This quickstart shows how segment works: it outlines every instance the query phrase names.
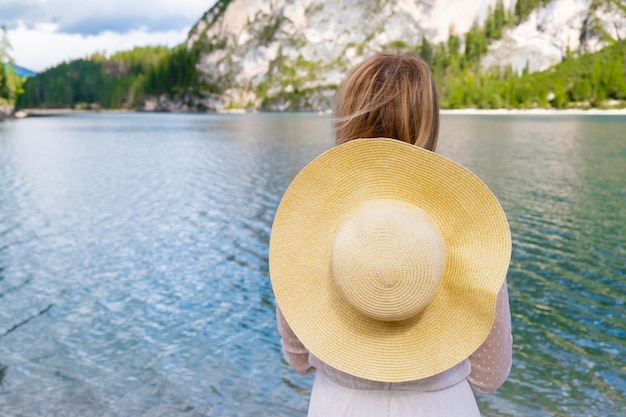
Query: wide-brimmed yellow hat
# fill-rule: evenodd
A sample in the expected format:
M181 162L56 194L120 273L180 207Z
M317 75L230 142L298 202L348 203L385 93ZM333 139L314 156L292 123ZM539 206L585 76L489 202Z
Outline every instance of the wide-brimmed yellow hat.
M272 229L269 252L270 275L277 303L293 331L311 353L332 367L355 376L377 381L398 382L420 379L437 374L457 364L476 350L486 338L493 324L497 295L504 282L510 260L511 240L507 219L497 199L483 182L466 168L440 155L397 140L380 138L354 140L331 149L315 159L300 172L289 186L278 208Z

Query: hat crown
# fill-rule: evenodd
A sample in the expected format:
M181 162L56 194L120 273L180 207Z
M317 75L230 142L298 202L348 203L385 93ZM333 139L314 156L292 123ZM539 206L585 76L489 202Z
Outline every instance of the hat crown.
M340 227L334 239L331 258L333 279L345 301L362 314L381 321L399 321L414 317L429 305L436 293L445 268L446 258L445 241L436 224L424 210L412 204L398 200L380 199L364 202Z

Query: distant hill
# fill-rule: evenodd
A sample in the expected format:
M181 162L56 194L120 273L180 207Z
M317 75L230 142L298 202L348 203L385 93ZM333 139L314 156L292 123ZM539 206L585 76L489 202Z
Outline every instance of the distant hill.
M36 75L37 73L33 71L23 67L13 64L10 63L8 64L19 77L32 77Z
M65 62L27 79L23 86L23 93L17 97L16 109L37 108L115 109L120 108L147 110L171 110L158 102L159 97L177 97L194 96L197 92L206 88L197 82L195 67L199 56L185 47L169 48L158 46L156 47L137 47L132 50L119 52L110 57L97 53L89 58ZM191 110L181 106L180 110Z

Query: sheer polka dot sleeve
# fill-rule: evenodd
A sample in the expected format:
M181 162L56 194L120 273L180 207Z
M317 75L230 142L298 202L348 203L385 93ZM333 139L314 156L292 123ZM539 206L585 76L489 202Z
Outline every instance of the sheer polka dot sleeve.
M484 393L491 393L498 389L505 381L510 371L512 362L512 348L511 319L507 285L505 281L497 297L496 315L492 329L486 340L470 357L471 369L471 374L467 377L470 384L478 391Z
M296 336L285 319L277 305L276 310L277 325L281 338L281 345L284 356L287 362L298 374L303 375L309 374L316 369L309 363L309 352Z

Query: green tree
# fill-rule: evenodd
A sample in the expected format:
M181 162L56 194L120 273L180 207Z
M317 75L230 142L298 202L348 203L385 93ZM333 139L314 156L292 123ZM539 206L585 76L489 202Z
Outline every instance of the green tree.
M425 36L422 39L421 46L420 44L419 54L428 64L432 66L433 62L433 58L434 52L432 46L429 42Z
M481 31L478 25L474 24L466 35L465 42L465 57L469 63L478 63L482 55L487 52L487 41L485 37L485 32Z
M461 43L461 38L457 35L455 30L453 26L451 26L449 32L449 36L447 45L448 47L448 51L450 56L456 56L460 53Z
M607 97L615 99L622 99L626 98L626 80L624 74L622 56L618 56L606 64L602 83L606 92Z
M12 49L8 35L7 30L5 26L0 26L0 101L7 102L11 107L14 103L17 96L22 93L22 86L23 80L15 73L13 65L14 61L11 53Z
M566 91L562 83L557 81L557 82L554 86L553 97L551 101L552 106L558 109L565 108L568 102L568 97L567 99Z
M571 99L575 102L585 102L591 100L592 86L590 81L587 77L582 79L579 79L575 81L570 91Z
M160 57L157 63L147 71L145 82L145 92L149 94L168 94L171 96L177 94L183 94L199 87L199 81L196 66L199 59L199 49L188 50L184 44L171 50L166 54Z
M498 0L493 10L489 6L487 17L485 23L485 36L489 39L500 39L502 36L502 29L509 24L505 8L502 0Z
M592 99L596 102L605 98L606 94L603 90L602 79L603 71L602 64L599 59L594 62L592 73L591 74L592 95Z

